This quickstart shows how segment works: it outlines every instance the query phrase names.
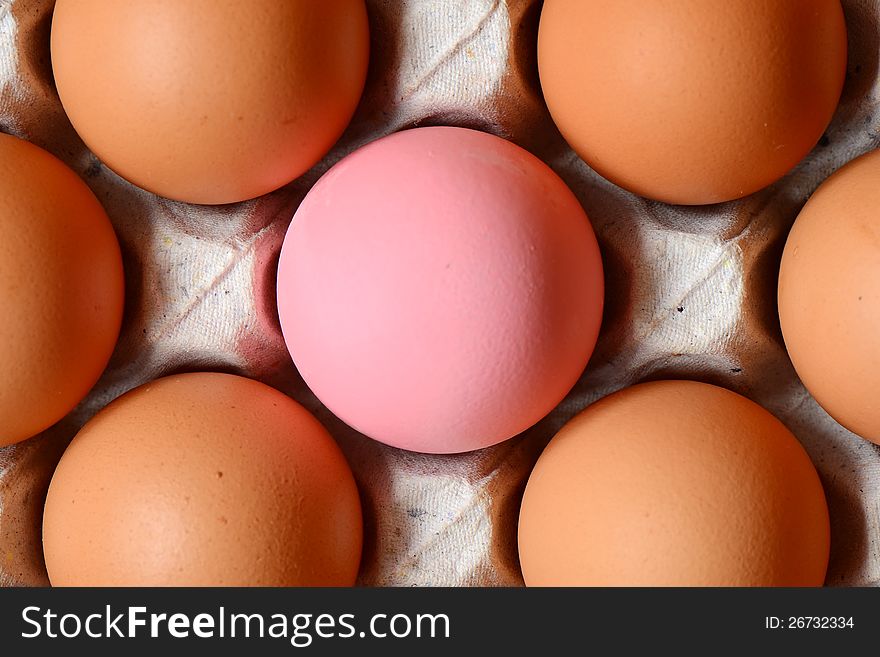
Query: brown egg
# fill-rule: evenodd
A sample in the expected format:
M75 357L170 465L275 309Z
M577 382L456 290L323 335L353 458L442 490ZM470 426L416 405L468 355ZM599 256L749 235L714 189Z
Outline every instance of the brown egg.
M112 169L135 184L166 197L197 203L215 204L239 201L268 193L301 175L329 151L349 122L358 103L366 77L369 43L367 16L363 0L153 0L148 3L111 0L58 0L54 12L51 37L52 65L60 98L73 125L88 146Z
M686 381L663 381L638 385L604 398L571 420L550 442L530 476L522 504L519 526L520 558L526 585L647 586L819 586L824 580L829 556L830 533L828 512L822 486L811 461L797 440L773 415L747 399L720 387Z
M618 185L649 198L680 204L708 204L745 196L777 180L803 158L818 141L835 111L844 79L847 47L844 16L837 0L545 0L540 20L538 50L541 85L553 119L572 148L596 171Z
M778 293L780 321L787 350L801 380L823 408L845 427L871 441L880 444L880 304L880 150L874 151L849 163L822 184L801 211L787 240L781 264Z
M105 368L115 346L121 324L124 295L124 279L119 244L105 211L84 182L63 163L34 144L0 133L0 360L0 447L31 437L49 427L73 409L91 389Z
M339 448L318 421L295 401L259 382L227 374L197 373L171 376L149 383L119 398L85 425L65 452L50 484L43 522L45 562L52 585L169 586L328 586L353 585L357 574L362 542L361 508L353 476Z

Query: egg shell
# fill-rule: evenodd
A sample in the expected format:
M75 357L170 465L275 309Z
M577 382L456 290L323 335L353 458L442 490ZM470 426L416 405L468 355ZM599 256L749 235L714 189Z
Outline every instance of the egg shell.
M553 438L537 462L526 487L519 519L519 554L527 586L820 586L824 581L830 550L829 516L822 486L807 453L781 422L753 402L723 388L689 381L662 381L638 385L610 395L577 415Z
M53 14L51 40L52 65L59 96L75 129L94 153L115 172L138 185L163 196L195 203L217 204L239 201L265 194L300 176L326 154L342 133L355 111L365 82L369 53L369 31L364 0L287 1L283 0L153 0L147 3L106 0L58 0Z
M316 184L297 211L283 245L278 272L278 307L285 340L300 374L323 403L348 424L376 440L413 451L437 453L467 452L505 440L534 424L559 403L581 375L595 345L602 314L603 284L601 257L590 223L574 195L546 165L518 146L489 134L461 128L432 127L408 130L374 142L341 161Z
M31 143L0 132L0 344L0 446L18 442L45 430L73 409L95 384L111 357L120 330L124 299L124 274L119 245L112 226L102 206L82 180L60 160Z
M355 583L362 543L361 508L353 476L339 448L318 421L295 401L259 382L228 374L194 373L166 377L137 388L113 402L83 427L62 457L49 488L43 521L44 552L50 581L57 586L347 586Z
M849 163L822 184L800 212L788 237L781 262L778 292L779 316L786 347L801 380L823 408L845 427L880 445L880 401L876 395L880 385L880 290L880 210L880 151L873 151Z
M572 148L601 175L636 194L674 204L709 204L739 198L763 188L784 175L812 149L831 120L841 94L847 58L846 26L839 0L582 0L545 0L540 18L538 56L541 86L554 121Z

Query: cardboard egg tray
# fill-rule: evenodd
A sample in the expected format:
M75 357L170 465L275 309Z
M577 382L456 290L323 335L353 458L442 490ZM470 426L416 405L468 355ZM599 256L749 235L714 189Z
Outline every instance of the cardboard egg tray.
M520 498L530 470L547 441L566 420L596 399L640 380L663 378L690 378L719 384L746 395L776 414L800 438L821 474L833 521L829 585L868 585L880 582L880 448L849 433L826 415L800 384L786 355L778 323L775 294L779 260L787 232L807 197L829 173L880 143L880 116L877 112L880 1L843 0L849 36L849 63L842 101L830 128L810 156L780 182L741 201L705 207L673 207L634 196L599 177L568 148L553 124L541 98L535 58L539 0L369 0L372 51L367 87L355 118L336 148L310 172L277 192L250 202L220 207L192 206L160 198L124 182L89 153L67 121L53 86L48 48L52 0L0 0L0 130L29 139L72 165L101 200L117 230L125 260L127 291L124 327L110 366L87 400L42 436L0 450L0 585L47 585L40 535L42 506L51 474L67 443L86 420L122 392L168 373L206 369L244 374L283 390L312 410L340 443L358 479L365 515L365 546L359 581L362 585L521 585L516 546L516 525ZM569 396L543 421L517 438L485 450L454 456L421 455L394 449L365 438L331 415L310 393L295 370L281 339L274 299L274 277L281 240L299 201L324 171L347 153L381 136L409 127L444 124L477 128L505 137L535 153L562 176L583 204L598 234L606 271L606 312L598 346L586 372Z

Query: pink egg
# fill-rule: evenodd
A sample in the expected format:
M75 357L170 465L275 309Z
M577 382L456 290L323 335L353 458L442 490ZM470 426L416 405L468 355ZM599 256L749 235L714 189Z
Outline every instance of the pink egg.
M418 452L455 453L487 447L518 434L540 420L563 399L581 375L595 347L603 306L603 273L599 249L589 220L573 194L551 169L527 151L498 137L463 128L433 127L404 131L374 142L343 159L318 181L297 210L283 244L278 273L278 306L285 341L301 376L321 401L348 425L383 443Z

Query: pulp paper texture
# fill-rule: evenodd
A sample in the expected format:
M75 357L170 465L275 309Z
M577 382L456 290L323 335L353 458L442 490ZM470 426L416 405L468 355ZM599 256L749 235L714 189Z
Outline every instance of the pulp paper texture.
M818 184L839 166L880 144L880 115L877 111L880 0L844 0L850 44L847 78L841 105L825 136L809 157L780 182L741 201L706 207L675 207L641 199L601 179L565 145L541 100L536 63L538 0L369 0L372 54L367 88L353 122L335 149L310 172L279 191L253 201L222 207L193 206L162 199L123 181L89 153L68 123L53 87L49 54L51 0L0 0L0 130L31 140L64 160L83 177L106 207L124 248L127 294L123 332L109 368L88 398L63 421L37 438L0 450L0 585L47 585L39 532L43 499L55 464L77 429L104 405L127 390L167 373L202 369L226 371L253 377L285 391L315 413L342 446L355 472L365 511L365 547L359 583L366 585L521 585L516 548L516 524L520 497L531 468L547 441L569 417L605 394L648 378L686 377L720 384L754 399L781 418L803 443L821 474L833 519L830 585L870 585L880 581L880 449L841 428L822 411L799 383L782 345L775 304L776 275L784 239L801 206ZM535 153L561 175L582 202L599 236L607 277L606 314L599 344L586 372L571 394L545 419L519 437L487 450L455 456L420 455L389 448L359 435L330 414L307 389L290 361L280 334L274 302L274 274L281 241L295 209L311 185L339 158L376 138L408 127L441 124L474 127L505 137Z

